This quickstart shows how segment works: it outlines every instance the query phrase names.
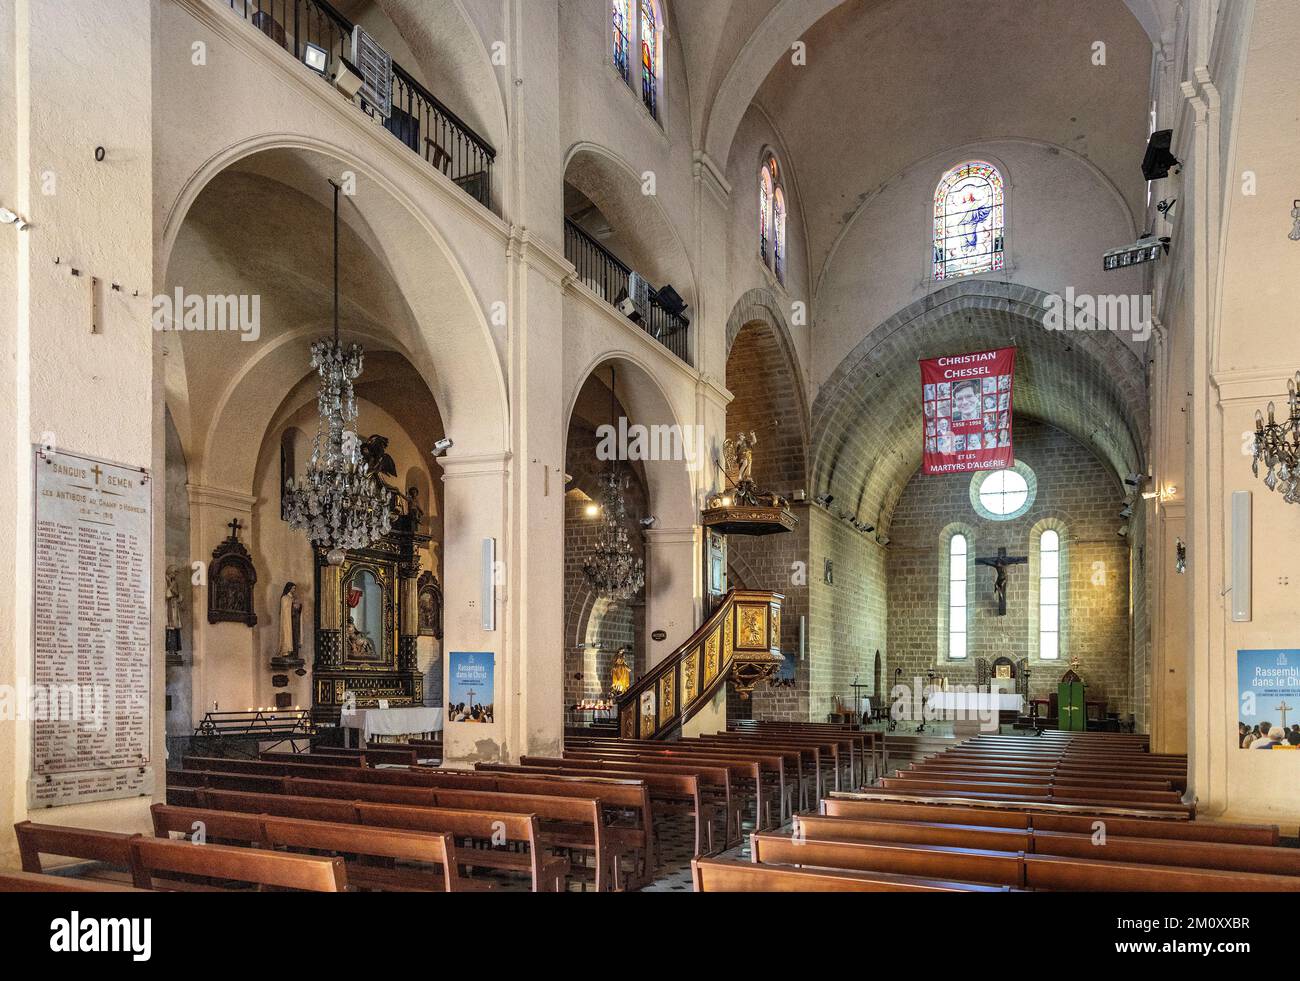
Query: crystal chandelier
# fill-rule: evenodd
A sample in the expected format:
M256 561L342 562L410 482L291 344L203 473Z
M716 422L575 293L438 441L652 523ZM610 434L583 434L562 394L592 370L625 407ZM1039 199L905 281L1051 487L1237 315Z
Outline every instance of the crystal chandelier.
M334 293L333 336L311 344L311 366L319 373L318 402L319 423L309 464L304 478L289 477L286 482L285 514L292 529L304 531L315 546L326 550L329 564L341 565L346 550L366 547L389 532L391 525L391 498L361 453L361 443L356 431L357 408L353 384L362 371L363 353L360 344L343 345L339 338L339 185L331 181L334 191Z
M583 567L585 578L599 594L621 601L628 601L643 588L645 581L644 562L634 551L623 523L626 517L626 506L623 495L622 480L617 471L615 461L611 459L609 469L600 477L603 527ZM611 419L615 416L614 399L615 373L611 369Z
M1300 393L1300 371L1293 379L1288 379L1289 418L1280 423L1275 421L1275 404L1270 401L1267 407L1267 422L1261 412L1256 411L1256 419L1252 473L1258 477L1261 460L1268 469L1263 482L1270 489L1281 493L1286 503L1300 503Z

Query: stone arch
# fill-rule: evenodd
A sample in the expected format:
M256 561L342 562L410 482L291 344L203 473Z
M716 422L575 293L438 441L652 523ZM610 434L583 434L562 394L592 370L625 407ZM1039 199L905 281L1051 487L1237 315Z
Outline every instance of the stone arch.
M671 283L690 307L698 301L698 288L689 249L657 196L642 193L642 175L625 159L609 148L593 142L579 142L570 147L565 161L564 181L579 191L595 205L615 230L628 253L619 258L658 287Z
M401 188L344 150L311 138L272 135L252 138L216 154L188 178L168 212L161 237L159 265L166 288L194 275L201 262L184 271L175 267L182 236L203 211L204 192L221 194L224 181L242 181L321 225L321 240L275 241L284 230L262 213L245 224L250 239L260 235L269 252L285 259L303 249L328 249L329 188L325 179L345 169L357 174L357 192L341 206L342 243L390 282L402 325L400 331L350 318L346 288L342 333L374 350L394 350L409 360L424 378L459 453L501 452L508 444L508 414L505 382L488 324L464 270L433 221ZM308 343L328 328L328 318L322 314L277 330L223 364L228 382L214 396L210 427L188 426L189 452L202 445L199 466L227 446L235 458L234 472L252 474L257 440L223 439L222 432L236 436L271 418L291 379L298 382L309 369ZM191 396L202 346L189 335L158 334L170 359L177 350L190 370L183 377ZM315 282L308 274L284 278L301 295L328 290L328 265L321 261ZM168 385L169 395L184 388L179 380ZM237 196L226 204L239 207Z
M806 486L809 436L809 414L800 371L786 322L771 290L757 287L746 292L733 308L727 324L727 386L735 398L728 407L728 435L753 428L759 434L756 479L773 481L771 489L783 494ZM775 439L768 438L766 448L762 442L771 429ZM759 418L760 409L767 418Z
M920 462L915 365L917 358L1011 344L1018 348L1014 411L1027 417L1040 419L1066 432L1106 461L1116 476L1143 469L1149 428L1144 373L1138 354L1119 337L1108 332L1072 333L1043 328L1047 294L1031 287L979 279L956 282L914 302L872 329L835 369L820 390L812 409L813 446L810 493L833 493L852 513L886 531L898 496Z

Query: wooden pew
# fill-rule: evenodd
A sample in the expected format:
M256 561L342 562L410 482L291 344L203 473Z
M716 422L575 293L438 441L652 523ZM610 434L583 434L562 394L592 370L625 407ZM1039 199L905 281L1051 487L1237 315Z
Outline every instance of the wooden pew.
M949 882L883 873L869 873L807 868L791 868L715 859L694 859L691 864L695 892L965 892L1006 891L1005 888Z
M546 773L568 776L598 776L643 779L650 790L652 805L656 803L660 813L682 812L690 815L694 824L696 856L721 851L739 837L739 810L733 800L729 771L725 768L650 760L643 762L633 758L626 759L529 757L525 755L518 766L503 764L478 764L475 768L486 772L531 774ZM720 814L724 830L720 841L715 840L714 827ZM736 830L735 840L732 835L733 818Z
M139 835L35 823L30 820L14 824L22 870L31 873L44 873L41 855L54 855L112 867L119 875L130 876L132 871L130 842ZM106 877L104 870L88 869L77 876L83 879L87 874L102 878Z
M264 776L260 773L226 774L207 769L202 773L207 786L227 790L329 797L340 799L431 806L431 788L519 793L602 801L606 825L600 830L603 843L594 835L580 836L570 826L555 833L564 839L563 847L583 849L600 857L628 854L634 863L632 880L650 875L655 867L653 820L648 788L642 780L441 770L422 766L405 769L343 769L310 777ZM245 769L267 768L272 772L301 772L298 765L242 760ZM180 796L169 794L168 803L201 804L191 790ZM632 882L622 882L621 869L613 873L623 888L632 888ZM199 765L216 766L219 760L198 759ZM618 813L626 818L615 822Z
M795 820L794 837L817 840L873 841L960 847L998 851L1033 851L1031 831L1024 829L950 823L855 819L817 815L798 815Z
M1300 891L1300 877L1177 867L1039 855L1031 855L1024 858L1025 881L1029 888L1047 890L1147 892L1242 892L1259 893Z
M259 890L270 888L304 891L339 892L347 890L347 877L342 859L302 855L293 855L256 849L220 845L196 845L191 843L136 836L130 840L134 883L139 888L152 889L156 879L167 880L174 876L198 876L225 882L235 881L254 885Z
M767 788L764 812L756 826L784 824L793 812L795 787L801 787L801 752L797 750L765 750L707 745L690 738L669 742L631 740L584 736L566 738L565 754L634 754L644 757L658 757L666 759L695 759L707 765L736 762L757 764L760 777L766 781ZM770 801L774 796L780 803L780 818L774 821L770 814Z
M234 843L247 847L306 849L314 853L329 852L343 857L352 887L390 891L460 891L454 843L448 834L420 833L378 828L363 829L357 824L237 812L218 809L180 808L155 803L151 808L156 837L166 839L176 832L191 836L196 825L202 828L208 843ZM390 867L395 861L413 862L440 867L435 876L424 870Z
M736 720L728 725L729 731L762 734L790 732L817 735L829 734L836 738L846 738L851 741L849 780L852 785L862 785L868 782L867 761L871 762L872 778L880 774L883 763L883 734L837 723L784 722L769 720Z
M427 830L409 831L383 827L364 827L320 821L307 821L295 818L267 817L263 820L268 842L272 847L351 857L346 860L349 882L355 887L387 891L459 891L460 885L456 847L450 834ZM438 867L438 872L395 866L396 861Z
M107 893L120 892L145 892L127 883L104 880L76 878L68 876L37 873L22 871L0 871L0 892L7 893L38 892Z
M1214 841L1140 837L1143 828L1134 829L1131 836L1119 836L1110 826L1103 841L1088 833L1043 831L1036 828L1026 831L969 825L881 820L864 820L819 816L800 816L795 836L811 839L899 842L1009 851L1124 862L1300 876L1300 850ZM1160 823L1146 822L1147 829Z
M378 828L400 828L423 832L436 831L471 840L479 846L461 850L458 856L460 863L469 866L528 872L534 892L564 892L571 869L568 859L550 853L544 843L539 819L536 815L497 810L492 811L444 806L429 808L359 802L357 806L358 819L366 826ZM596 891L607 891L613 874L607 872L598 858ZM527 853L510 850L511 842L527 842ZM500 807L499 797L488 803ZM569 800L570 807L583 802ZM477 882L470 880L467 885L478 886Z
M413 747L394 744L389 745L369 743L365 748L349 748L330 746L318 746L313 748L313 755L330 755L338 757L359 757L365 760L367 765L374 766L379 764L400 765L416 765L419 761L419 752Z
M522 814L504 810L460 809L455 806L415 807L275 794L255 794L219 790L205 792L207 808L305 820L444 833L479 843L497 842L502 850L477 848L457 852L459 866L502 869L527 875L534 891L561 890L568 871L568 860L550 855L542 843L537 816L530 813ZM478 888L477 882L459 877L459 888ZM527 851L509 850L522 845ZM500 808L500 800L489 802Z
M365 755L335 755L323 752L303 753L299 754L277 751L263 751L258 754L258 760L264 762L273 762L320 767L343 768L360 768L369 765Z
M822 735L785 731L774 733L759 733L726 731L695 737L698 741L707 744L740 745L756 748L767 746L787 746L808 747L815 751L813 760L819 780L818 796L826 788L826 774L836 791L853 785L853 766L855 743L850 737L830 733Z
M1024 883L1023 853L931 845L879 842L796 839L790 836L757 833L751 836L751 853L755 863L793 865L875 872L886 872L929 878L941 878L980 883L1018 887Z
M1193 819L1193 809L1190 805L1175 807L1156 805L1114 806L1092 802L1071 803L1068 799L1050 800L1026 797L1016 798L994 795L968 794L957 795L940 792L913 791L909 792L871 789L865 789L852 794L834 794L822 801L828 808L841 806L829 804L831 800L851 802L856 800L895 801L918 804L940 805L949 804L964 807L985 807L1009 810L1040 811L1052 813L1081 814L1099 817ZM836 810L825 809L824 813L840 813Z

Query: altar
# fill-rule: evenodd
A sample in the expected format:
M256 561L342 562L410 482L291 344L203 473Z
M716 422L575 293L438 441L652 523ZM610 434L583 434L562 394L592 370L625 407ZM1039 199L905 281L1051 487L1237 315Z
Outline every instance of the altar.
M403 739L442 731L444 726L443 708L414 706L408 707L359 709L352 711L342 710L338 724L346 730L357 730L361 735L362 745L380 737ZM350 734L345 731L345 742L350 742Z
M928 706L937 711L954 711L960 714L989 714L994 712L1021 713L1024 706L1024 698L1020 694L995 691L987 692L938 691L931 694L928 700Z

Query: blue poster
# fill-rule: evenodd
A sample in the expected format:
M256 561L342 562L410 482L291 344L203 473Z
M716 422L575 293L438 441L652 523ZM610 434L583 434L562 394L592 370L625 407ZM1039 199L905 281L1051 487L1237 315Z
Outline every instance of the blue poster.
M448 697L447 722L492 723L494 719L494 670L495 654L491 652L451 652L449 656Z
M1300 650L1292 649L1238 650L1239 726L1237 736L1240 749L1300 749Z

